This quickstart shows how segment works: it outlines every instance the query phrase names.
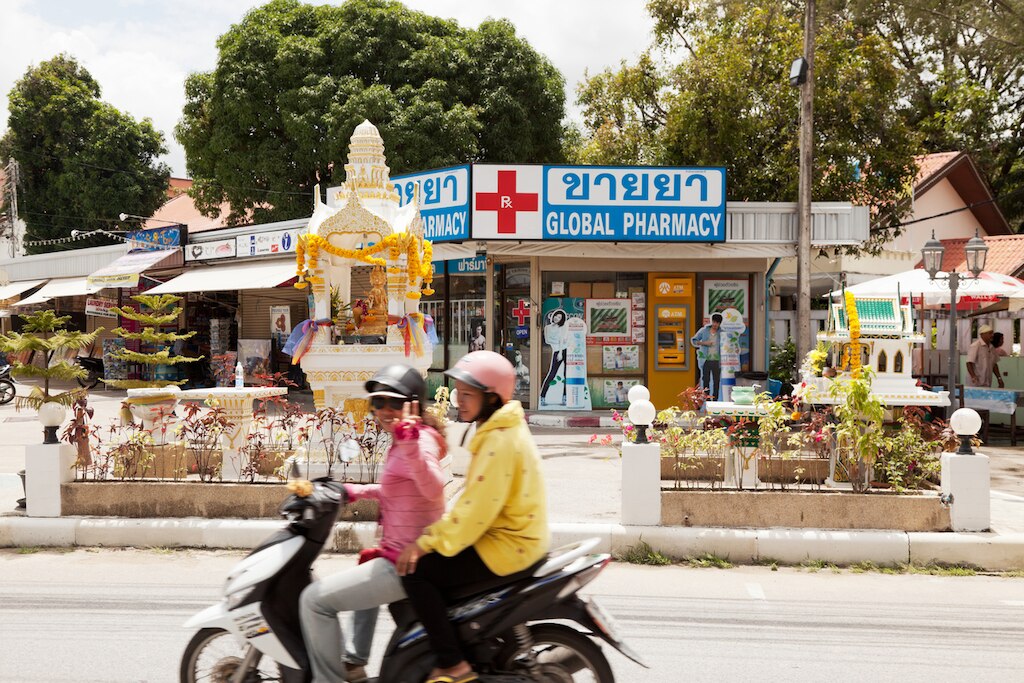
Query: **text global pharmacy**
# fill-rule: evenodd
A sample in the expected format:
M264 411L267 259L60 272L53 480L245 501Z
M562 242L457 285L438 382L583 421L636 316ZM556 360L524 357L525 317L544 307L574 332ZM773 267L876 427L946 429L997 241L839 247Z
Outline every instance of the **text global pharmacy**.
M549 210L545 212L545 237L552 239L582 239L631 241L636 240L651 241L655 240L672 241L724 241L723 212L691 210L671 211L630 211L621 209L598 211L582 211L577 207L567 210Z

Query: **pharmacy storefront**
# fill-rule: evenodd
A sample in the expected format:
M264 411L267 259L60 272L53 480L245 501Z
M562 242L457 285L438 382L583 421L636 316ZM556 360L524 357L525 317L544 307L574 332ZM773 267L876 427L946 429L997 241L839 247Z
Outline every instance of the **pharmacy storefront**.
M793 254L792 240L730 242L724 168L660 168L476 164L393 178L403 202L412 201L418 188L427 238L462 250L460 257L435 261L435 295L423 304L435 320L442 343L435 350L432 379L467 351L490 348L505 354L517 369L516 396L530 408L544 410L582 410L625 407L628 388L640 382L650 387L656 406L673 405L679 392L699 381L699 359L691 345L691 338L717 311L726 317L722 358L726 384L738 373L764 368L763 354L755 353L764 329L765 274L775 258Z

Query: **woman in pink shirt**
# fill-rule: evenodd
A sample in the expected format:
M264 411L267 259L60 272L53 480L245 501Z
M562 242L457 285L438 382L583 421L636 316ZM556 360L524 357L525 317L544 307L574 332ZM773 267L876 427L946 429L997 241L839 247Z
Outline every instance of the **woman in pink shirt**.
M440 462L446 451L441 426L429 416L419 417L419 405L427 393L423 376L412 367L393 365L382 369L365 386L369 394L370 406L379 425L394 438L377 485L344 484L350 500L369 498L379 500L381 535L379 547L361 551L358 566L315 582L305 589L300 600L300 620L315 682L366 681L365 671L380 606L404 599L406 595L395 569L395 561L403 548L417 539L425 527L438 520L445 512L444 483ZM352 648L343 653L343 636L338 616L342 612L353 612Z

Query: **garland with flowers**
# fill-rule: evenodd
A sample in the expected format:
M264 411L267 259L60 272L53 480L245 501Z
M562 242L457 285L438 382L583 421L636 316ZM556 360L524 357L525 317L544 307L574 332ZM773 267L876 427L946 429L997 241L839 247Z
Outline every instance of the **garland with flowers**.
M858 312L856 306L856 301L852 292L846 291L844 294L846 307L846 311L850 336L850 343L848 348L849 360L849 365L853 379L859 379L861 374L862 360L861 345L860 341L861 331Z
M389 260L396 262L404 252L407 257L409 286L415 287L417 280L422 278L423 286L422 291L410 291L406 296L411 299L420 299L422 295L430 296L435 293L431 285L433 280L432 245L430 241L405 233L390 234L377 243L360 249L347 249L334 246L325 238L316 234L300 235L296 245L296 273L298 280L294 286L299 289L306 288L307 282L315 284L322 282L322 278L306 273L317 269L321 250L335 256L351 259L374 266L386 266L386 260L375 255L387 249ZM401 270L393 266L388 272L397 273Z

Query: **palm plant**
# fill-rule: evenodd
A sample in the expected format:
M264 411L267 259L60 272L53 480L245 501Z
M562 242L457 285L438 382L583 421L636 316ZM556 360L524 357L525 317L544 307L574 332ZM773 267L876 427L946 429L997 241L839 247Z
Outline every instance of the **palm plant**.
M140 294L131 298L149 309L149 313L125 306L113 309L121 317L138 322L143 328L138 332L131 332L122 327L116 328L112 331L125 339L136 341L155 346L165 345L163 349L157 351L145 352L122 349L113 354L114 358L151 367L162 365L174 365L199 361L202 357L192 357L173 355L169 346L176 341L188 339L195 335L196 331L180 334L175 332L163 331L164 327L176 323L182 309L176 305L181 299L180 295L156 295ZM122 380L104 379L107 385L123 389L167 386L184 384L188 380Z

